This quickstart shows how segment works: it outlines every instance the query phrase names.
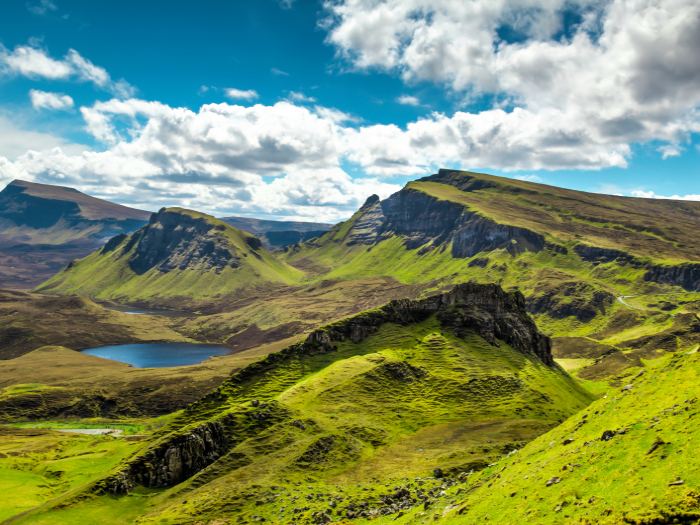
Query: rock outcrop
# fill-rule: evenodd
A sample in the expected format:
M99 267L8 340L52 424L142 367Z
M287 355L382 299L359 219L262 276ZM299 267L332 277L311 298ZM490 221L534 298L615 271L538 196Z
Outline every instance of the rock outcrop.
M306 340L283 350L281 354L308 354L330 352L334 350L334 343L350 339L357 344L376 331L385 323L407 324L420 322L434 314L445 329L451 329L459 338L470 332L475 332L496 347L499 339L524 354L535 356L550 367L553 363L550 338L541 333L527 313L525 299L520 292L506 292L495 284L480 284L469 282L457 286L450 292L415 301L406 299L392 301L384 306L323 327L311 333Z
M657 265L651 266L644 276L644 280L670 285L679 286L689 291L700 291L700 264L694 263L687 263L673 266Z
M202 267L208 270L220 271L227 266L235 268L240 265L240 260L234 248L224 240L222 233L225 228L223 224L215 224L203 217L197 217L175 210L163 209L152 215L148 225L137 231L125 247L125 251L129 251L134 243L136 247L129 263L130 268L137 274L142 274L153 268L166 272L176 269L184 270L193 267ZM258 242L251 249L259 249L262 245L258 239L250 238Z
M382 201L375 195L369 198L360 210L359 214L346 240L347 245L365 244L370 245L395 236L401 237L405 246L411 249L445 246L451 242L452 256L456 258L469 258L481 252L506 249L514 255L526 251L539 251L544 248L545 241L543 236L525 228L501 224L470 210L461 203L437 198L422 191L408 187Z
M188 433L175 436L170 440L150 450L144 455L139 457L119 473L104 480L101 488L112 494L126 494L139 485L149 488L157 488L175 485L189 478L218 459L228 443L229 439L221 422L213 421L200 425Z

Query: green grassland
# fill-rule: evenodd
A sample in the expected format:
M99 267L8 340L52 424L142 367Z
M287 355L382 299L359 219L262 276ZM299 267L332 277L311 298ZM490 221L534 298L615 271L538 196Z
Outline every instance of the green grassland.
M144 443L106 436L87 436L40 429L24 429L0 427L0 493L3 499L0 508L0 521L33 509L89 482L112 468L124 458L142 447Z
M291 522L309 519L312 509L293 513L291 506L325 510L326 499L311 495L318 493L343 493L346 505L394 483L395 479L430 475L435 467L452 475L484 467L505 453L517 449L589 404L595 398L557 366L549 367L533 357L525 356L506 345L492 346L474 334L459 338L442 330L434 316L421 323L405 326L386 324L359 344L349 341L339 342L333 353L308 355L275 354L244 369L203 400L193 405L155 433L145 449L128 460L130 464L177 435L185 435L206 421L224 421L234 437L223 457L185 482L168 489L121 496L91 496L85 492L63 499L59 506L33 514L17 523L78 523L103 503L105 515L122 516L137 497L142 504L130 515L141 523L207 523L211 520L238 517L247 522L255 521L254 516L265 516L268 521ZM287 490L292 503L269 496ZM116 466L112 473L122 471L124 466Z

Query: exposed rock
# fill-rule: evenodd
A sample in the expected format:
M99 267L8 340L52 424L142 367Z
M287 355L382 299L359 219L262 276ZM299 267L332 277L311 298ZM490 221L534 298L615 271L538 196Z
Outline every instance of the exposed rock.
M548 487L559 483L563 480L560 478L555 476L548 480L546 484L547 488Z
M224 228L223 223L215 224L205 217L195 217L177 210L169 210L164 208L152 215L149 223L133 235L131 241L124 247L124 254L131 249L131 245L136 244L133 256L129 260L129 267L139 275L155 267L164 273L177 268L183 270L193 266L212 271L219 271L228 266L236 268L240 265L238 254L233 246L224 240L221 232ZM248 244L253 251L263 247L258 239L252 238Z
M667 284L681 287L689 291L700 291L700 264L694 263L687 263L673 266L658 265L651 266L644 276L644 281L651 281L663 284Z
M174 437L160 446L150 449L147 453L128 465L123 471L104 480L101 488L112 494L124 494L130 492L137 484L149 488L156 488L174 485L187 479L218 459L228 443L228 438L221 423L217 421L213 421L200 425L187 434Z
M470 332L475 332L496 347L498 338L522 353L536 356L549 366L553 366L550 339L539 331L525 310L525 299L520 292L505 293L498 285L469 282L457 286L450 292L415 301L405 299L392 301L384 306L326 326L311 333L306 340L283 350L281 354L302 354L325 353L334 351L334 342L349 339L357 343L378 330L383 323L409 324L422 321L434 313L443 327L451 329L459 338ZM267 359L279 358L271 354Z

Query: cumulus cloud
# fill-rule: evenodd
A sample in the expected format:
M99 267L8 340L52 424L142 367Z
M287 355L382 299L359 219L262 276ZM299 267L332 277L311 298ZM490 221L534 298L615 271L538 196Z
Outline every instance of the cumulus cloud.
M66 110L72 108L74 104L73 100L70 96L60 93L46 92L32 89L29 93L33 107L38 110L44 108L54 110Z
M57 60L49 56L45 50L31 45L17 46L12 52L0 45L0 70L6 74L12 73L31 78L43 78L53 80L68 80L73 79L85 82L90 82L98 88L123 98L133 96L135 89L124 80L114 81L104 68L97 66L74 50L70 49L63 59Z
M365 154L357 160L364 165L380 164L405 166L404 171L441 156L450 149L463 166L514 169L600 168L627 165L631 144L657 140L668 144L661 152L666 157L674 155L692 132L700 131L700 53L700 3L694 0L549 0L545 2L530 0L386 0L378 3L361 0L340 0L324 4L329 16L321 25L328 31L327 42L336 47L339 56L357 70L378 70L398 74L408 83L426 81L442 84L468 101L482 94L498 94L502 106L476 113L460 111L449 117L436 114L399 132L392 128L370 130L374 138L389 137L405 144L402 155L394 145L392 155L381 154L382 145L364 146ZM415 153L409 146L432 142L427 130L436 132L443 142L434 141L438 151Z
M415 106L419 106L421 103L419 99L417 97L408 95L403 95L399 97L398 96L397 101L399 104Z
M226 97L235 100L253 100L259 98L259 94L254 90L241 90L233 88L227 88L223 90Z
M401 188L373 177L353 178L340 167L346 143L340 113L326 108L310 108L283 101L271 106L258 105L247 107L223 103L204 105L196 112L183 108L174 108L161 103L136 99L112 100L81 108L87 131L107 146L106 151L69 154L58 148L45 151L29 151L12 162L6 161L0 167L0 177L4 180L12 177L73 186L92 194L151 209L176 203L220 215L238 213L271 213L283 217L334 221L350 216L373 192L385 197ZM117 123L128 123L126 132Z

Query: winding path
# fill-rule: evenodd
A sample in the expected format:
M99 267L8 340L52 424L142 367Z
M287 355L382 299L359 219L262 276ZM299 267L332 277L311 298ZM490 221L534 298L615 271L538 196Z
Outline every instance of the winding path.
M644 296L658 296L679 295L696 294L700 293L700 292L696 291L690 292L672 292L653 294L643 294L622 296L618 296L617 300L624 305L635 310L648 311L648 309L637 307L630 304L625 301L625 299L634 298Z

